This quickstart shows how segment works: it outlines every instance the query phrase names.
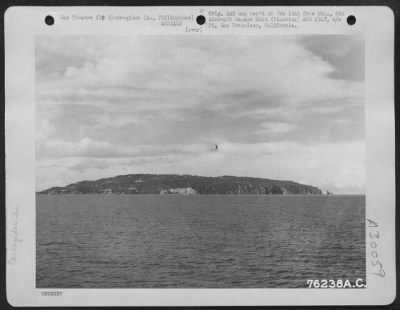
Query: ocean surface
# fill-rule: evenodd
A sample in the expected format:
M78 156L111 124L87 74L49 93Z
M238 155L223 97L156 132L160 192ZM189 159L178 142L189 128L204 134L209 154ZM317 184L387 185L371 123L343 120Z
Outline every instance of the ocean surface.
M36 195L37 233L36 284L38 288L282 288L307 287L307 279L347 279L354 281L358 278L365 279L365 196L273 196L251 195L247 196L213 195L184 196L175 195Z

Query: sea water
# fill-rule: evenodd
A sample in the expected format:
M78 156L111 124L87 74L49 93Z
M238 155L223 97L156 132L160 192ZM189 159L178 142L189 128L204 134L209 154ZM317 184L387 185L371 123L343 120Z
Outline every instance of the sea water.
M36 202L37 232L36 284L38 288L282 288L307 287L307 279L347 279L354 281L358 278L365 279L365 196L328 196L198 195L188 196L174 195L37 195Z

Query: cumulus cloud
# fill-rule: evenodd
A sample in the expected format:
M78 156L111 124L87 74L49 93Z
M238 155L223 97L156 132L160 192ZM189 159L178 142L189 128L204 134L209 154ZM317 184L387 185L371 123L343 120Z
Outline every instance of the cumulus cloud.
M45 181L53 178L52 174L57 170L57 176L64 176L66 184L84 179L94 179L128 173L185 173L211 176L230 175L264 177L279 179L293 180L307 184L318 185L321 189L342 193L362 193L365 185L365 155L364 143L360 142L356 143L322 144L317 148L311 145L303 145L296 142L283 141L260 144L238 144L226 143L220 144L217 152L212 150L211 146L201 145L176 147L173 152L159 149L150 153L143 153L130 157L66 157L62 159L48 158L42 160L42 166L38 166L39 176Z
M356 57L354 50L362 50L362 40L352 36L295 36L200 36L195 38L188 36L153 37L143 36L121 37L115 36L61 37L55 36L38 36L36 42L36 68L37 130L36 149L38 165L38 187L43 188L55 177L65 183L82 178L102 177L129 171L183 173L210 175L216 172L302 180L317 186L329 183L336 188L362 188L362 173L355 174L359 166L354 158L362 162L362 154L357 151L353 157L343 155L341 148L356 145L358 150L364 138L362 65L356 60L353 66L349 59ZM331 52L317 47L325 46L347 46ZM310 164L310 157L315 166L310 170L299 169ZM214 142L220 146L218 153L211 150ZM336 163L331 155L340 156L341 162ZM343 171L354 171L350 175Z

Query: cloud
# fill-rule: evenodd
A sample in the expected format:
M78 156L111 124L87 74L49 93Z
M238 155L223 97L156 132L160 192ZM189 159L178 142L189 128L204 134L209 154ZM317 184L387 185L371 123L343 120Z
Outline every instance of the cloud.
M269 122L265 123L262 123L261 126L264 129L259 132L264 133L273 133L280 134L289 132L295 129L296 127L296 125L290 123L280 122Z
M313 53L318 55L325 61L331 63L334 69L328 76L334 79L345 80L364 81L364 76L365 57L364 48L364 38L361 36L345 36L346 40L344 43L344 37L340 35L332 35L328 36L320 35L316 35L312 36L305 36L300 39L302 45Z
M363 47L361 38L353 36L200 36L195 39L190 36L100 36L70 36L61 38L57 36L38 36L36 42L37 159L39 166L50 161L59 161L62 173L56 177L66 181L80 177L87 178L129 170L131 165L135 170L184 173L188 171L210 173L224 167L224 174L252 175L261 171L264 177L301 177L294 166L305 164L300 155L287 158L279 173L272 173L281 159L277 156L263 157L257 154L276 154L277 150L299 154L306 148L313 148L325 157L317 168L322 170L333 164L329 154L323 152L323 145L329 145L332 153L341 153L334 148L362 143L364 136L364 115L363 80L357 53ZM351 170L356 161L346 156L341 162L344 170ZM209 147L216 142L227 153L210 152ZM314 175L308 182L317 186L325 181ZM336 174L328 176L330 180L346 175L336 168ZM288 150L281 148L286 142L293 146ZM39 184L47 184L44 177L39 177ZM248 154L237 151L239 147L247 150ZM253 169L247 162L247 157L254 163ZM191 169L191 165L201 167L205 170ZM319 48L326 43L330 50ZM352 68L359 73L351 76ZM237 167L248 167L247 172ZM106 168L109 164L119 168ZM359 177L353 184L360 184ZM211 160L208 168L205 160ZM42 172L50 178L51 173Z
M158 145L134 145L130 146L126 145L114 144L104 141L93 140L87 137L75 142L69 142L61 140L53 140L47 141L41 144L40 152L37 153L38 158L69 158L73 157L90 158L113 158L153 156L157 156L183 154L197 154L213 149L210 145L199 144L183 145L177 145L171 144L162 146Z
M165 37L152 40L134 37L129 40L113 37L107 37L100 40L88 36L86 46L96 46L101 52L93 53L92 49L82 46L81 38L71 37L63 41L55 41L58 50L77 45L76 53L87 59L84 63L78 58L71 57L72 63L59 70L59 78L53 78L50 73L46 76L47 63L38 62L37 68L43 78L38 81L38 100L43 101L50 101L54 103L75 103L97 104L102 101L117 103L128 102L136 109L141 109L146 101L148 108L153 110L182 108L180 101L184 98L186 107L202 105L205 98L227 97L234 92L242 91L245 95L260 94L255 102L262 106L268 104L262 99L274 97L278 98L283 97L286 104L301 105L310 101L359 97L362 90L362 83L332 79L328 75L336 70L330 63L315 55L291 37L272 37L262 40L256 37L243 37L234 39L227 37L218 38L212 36L193 40L188 42L188 38ZM57 63L59 55L42 47L40 42L52 40L46 37L38 41L38 54L48 54L49 61ZM234 103L218 101L209 106L224 108ZM249 100L243 99L234 104L249 104ZM163 46L163 53L160 53L159 46ZM238 94L234 100L241 99Z
M362 193L365 186L365 147L363 143L322 144L318 146L304 145L294 142L283 141L259 144L247 144L225 143L219 145L218 151L214 151L210 145L176 146L167 150L156 147L152 150L143 148L131 157L94 157L78 156L59 158L50 157L42 159L43 165L37 167L41 186L55 172L58 177L65 176L64 185L84 179L93 179L129 173L184 173L209 176L230 175L265 177L273 179L292 180L306 184L316 185L323 189L341 193L353 192Z

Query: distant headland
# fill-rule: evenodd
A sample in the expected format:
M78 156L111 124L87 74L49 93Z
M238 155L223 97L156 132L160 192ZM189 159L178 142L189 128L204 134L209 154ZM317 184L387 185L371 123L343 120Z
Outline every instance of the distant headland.
M282 195L289 194L320 195L324 193L318 188L313 186L301 184L292 181L278 180L274 180L263 178L229 176L209 177L190 175L166 174L130 174L90 181L83 181L71 184L64 187L54 187L38 192L38 194L56 195L59 194L159 194L163 195L174 194L189 195L220 194L243 195Z

